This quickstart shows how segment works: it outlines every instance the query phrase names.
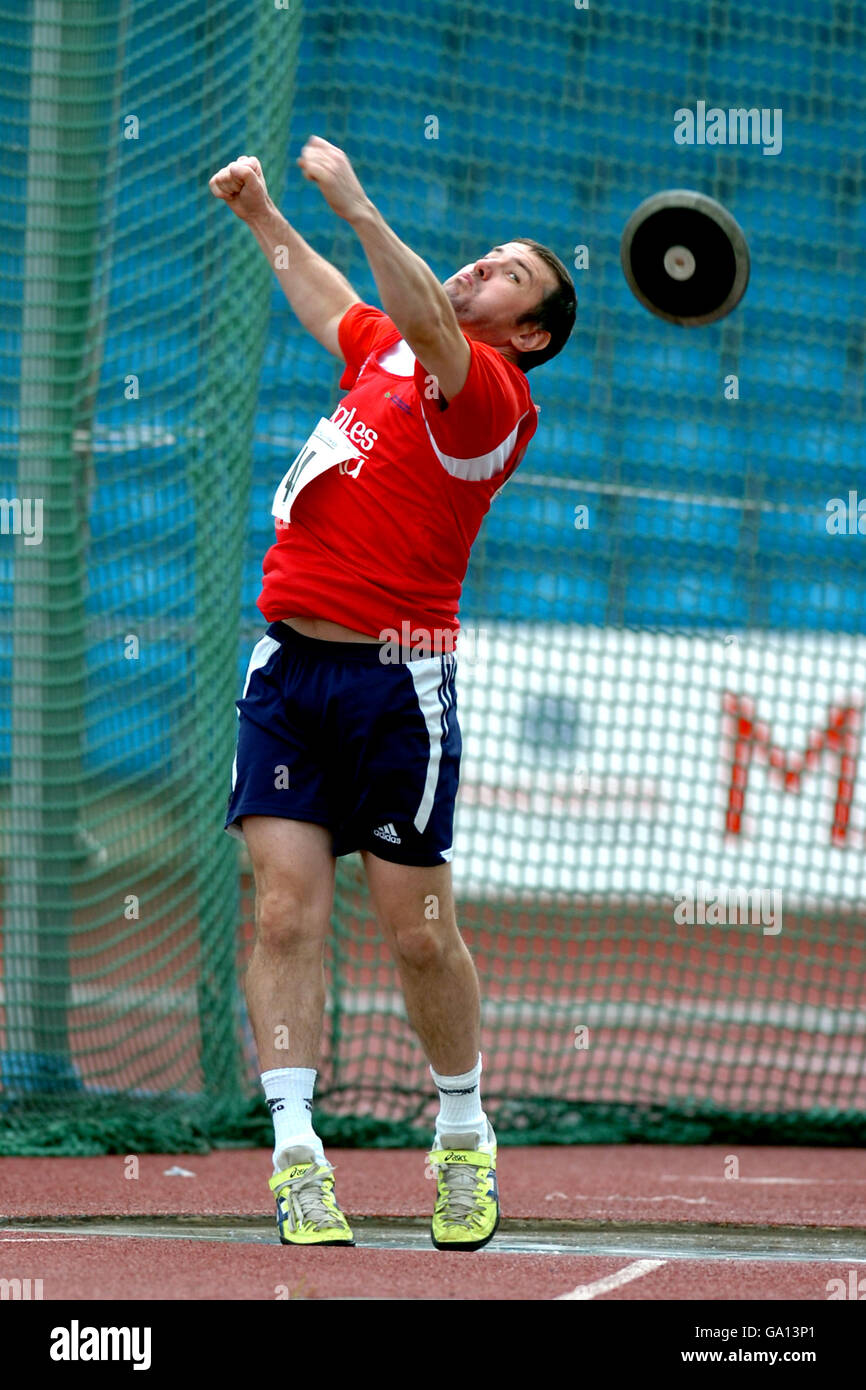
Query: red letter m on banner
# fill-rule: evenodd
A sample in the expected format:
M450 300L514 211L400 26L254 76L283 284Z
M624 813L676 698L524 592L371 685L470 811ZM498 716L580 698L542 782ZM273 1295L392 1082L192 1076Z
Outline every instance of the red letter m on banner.
M832 844L845 845L855 785L860 710L852 706L830 710L826 729L812 734L805 754L790 754L773 743L768 725L755 719L753 702L746 697L726 692L723 699L724 712L734 720L734 744L726 824L727 832L740 834L750 765L754 755L781 776L786 791L799 792L801 772L816 768L825 749L834 755L838 763L838 776L831 836Z

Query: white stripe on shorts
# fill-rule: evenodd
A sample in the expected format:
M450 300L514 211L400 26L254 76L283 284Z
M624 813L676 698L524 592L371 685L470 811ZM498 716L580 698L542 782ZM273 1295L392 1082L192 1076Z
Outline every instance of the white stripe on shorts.
M426 723L430 747L424 790L414 821L415 828L421 833L425 831L433 808L441 758L442 745L446 730L446 716L453 702L452 692L455 661L453 656L444 655L406 663L414 684L420 708Z
M267 635L262 637L253 649L248 666L244 685L242 698L246 697L252 676L254 672L264 666L281 644ZM232 792L235 788L237 777L237 751L236 749L232 769ZM237 711L239 720L241 711Z

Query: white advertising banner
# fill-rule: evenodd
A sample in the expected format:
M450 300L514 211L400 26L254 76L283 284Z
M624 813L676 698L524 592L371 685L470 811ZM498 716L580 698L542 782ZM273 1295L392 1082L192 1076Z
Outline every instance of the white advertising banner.
M459 892L474 896L561 897L606 894L619 899L695 895L696 905L723 892L780 893L787 908L866 907L866 770L859 767L866 688L866 638L830 634L751 632L715 636L666 634L568 626L515 624L465 630L458 639L458 711L464 740L454 844L454 879Z

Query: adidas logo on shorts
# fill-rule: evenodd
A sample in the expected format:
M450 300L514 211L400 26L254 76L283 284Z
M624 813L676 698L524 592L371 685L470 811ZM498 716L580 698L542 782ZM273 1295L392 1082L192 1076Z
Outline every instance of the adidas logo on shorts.
M397 834L395 828L391 822L374 830L373 834L382 839L395 844L401 844L401 839Z

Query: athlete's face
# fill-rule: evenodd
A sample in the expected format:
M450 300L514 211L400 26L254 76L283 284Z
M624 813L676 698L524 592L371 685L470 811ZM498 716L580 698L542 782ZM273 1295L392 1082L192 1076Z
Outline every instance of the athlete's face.
M541 298L557 286L553 273L531 248L521 243L511 242L494 248L476 261L467 265L444 282L444 287L461 326L470 337L513 352L535 351L545 347L550 335L527 324L518 325L517 320L534 308Z

